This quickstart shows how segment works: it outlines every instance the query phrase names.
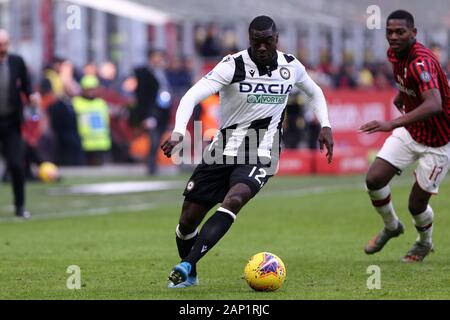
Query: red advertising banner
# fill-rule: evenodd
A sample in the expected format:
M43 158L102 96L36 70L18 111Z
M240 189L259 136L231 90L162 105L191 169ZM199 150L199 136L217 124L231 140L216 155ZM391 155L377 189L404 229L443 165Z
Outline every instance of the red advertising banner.
M387 120L400 115L393 104L393 100L395 96L395 91L391 90L375 91L377 90L363 91L338 90L334 91L328 91L324 92L327 101L330 121L333 129L334 138L336 149L357 148L362 148L367 150L380 149L389 133L383 133L367 134L358 132L358 128L365 123L374 120Z
M333 135L335 144L333 162L328 164L324 152L305 150L282 150L278 175L326 174L330 175L363 173L367 171L370 158L379 150L390 133L381 133L369 134L357 132L360 126L372 120L389 120L401 115L392 103L396 93L394 90L376 91L361 91L339 90L337 91L324 91L327 101L330 121L333 129Z

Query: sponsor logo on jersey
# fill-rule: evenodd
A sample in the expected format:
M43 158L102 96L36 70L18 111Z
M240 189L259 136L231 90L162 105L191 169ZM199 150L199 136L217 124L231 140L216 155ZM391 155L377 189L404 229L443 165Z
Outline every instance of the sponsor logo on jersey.
M285 86L284 84L264 84L260 83L254 84L244 82L240 82L239 85L239 90L241 93L268 94L281 94L285 95L289 93L292 90L293 86L289 84L290 85Z
M250 70L249 72L251 75L253 77L255 73L255 70Z
M283 67L279 69L280 73L280 74L282 78L286 80L290 78L290 72L287 68Z
M251 94L247 95L247 103L262 104L282 104L284 103L286 99L286 95L277 95L257 94Z

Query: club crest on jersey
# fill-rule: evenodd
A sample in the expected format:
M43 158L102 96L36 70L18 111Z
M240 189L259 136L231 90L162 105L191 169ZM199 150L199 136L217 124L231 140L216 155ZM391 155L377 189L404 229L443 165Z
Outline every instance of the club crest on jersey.
M290 72L287 68L283 67L279 69L279 71L282 78L286 80L290 78Z
M428 73L430 72L424 71L420 74L420 77L423 82L427 82L431 81L431 75Z
M186 188L187 191L191 191L194 187L195 183L194 185L194 181L189 181Z

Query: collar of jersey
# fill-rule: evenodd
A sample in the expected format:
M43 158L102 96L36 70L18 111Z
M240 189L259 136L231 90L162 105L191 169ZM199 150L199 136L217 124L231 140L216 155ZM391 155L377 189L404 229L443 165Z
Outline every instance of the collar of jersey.
M256 66L258 70L260 76L266 75L267 74L268 75L270 69L271 72L276 70L278 67L278 55L276 50L275 53L275 54L270 65L266 66L260 65L256 63L252 56L250 48L247 49L250 58Z

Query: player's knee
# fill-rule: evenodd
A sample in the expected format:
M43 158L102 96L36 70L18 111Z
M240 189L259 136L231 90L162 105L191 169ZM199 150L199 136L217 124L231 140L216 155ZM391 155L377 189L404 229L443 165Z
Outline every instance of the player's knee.
M192 232L197 226L197 219L194 214L193 214L189 212L184 212L181 216L179 221L180 231L185 234L188 233Z
M377 190L381 189L386 186L386 183L382 177L372 174L369 173L366 177L366 181L365 182L368 189L369 190Z
M409 211L412 215L418 215L424 212L427 208L428 204L427 202L415 201L409 201L408 207Z
M235 214L242 208L246 201L245 200L241 195L232 195L228 197L227 197L222 204L222 208L223 207L231 211Z

